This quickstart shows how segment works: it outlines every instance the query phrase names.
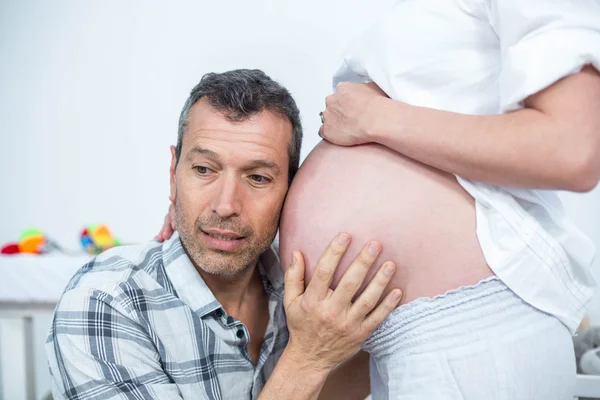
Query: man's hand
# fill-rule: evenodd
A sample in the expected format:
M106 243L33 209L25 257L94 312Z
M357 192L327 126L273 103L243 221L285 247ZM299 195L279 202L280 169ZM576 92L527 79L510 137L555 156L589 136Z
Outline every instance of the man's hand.
M304 290L304 262L301 253L294 251L292 264L286 273L285 280L284 305L286 311L290 340L286 349L288 356L300 366L308 366L315 371L322 371L327 374L337 365L353 355L367 338L396 307L401 299L401 290L395 289L379 304L380 297L395 271L395 265L391 262L385 262L364 291L354 302L351 302L381 250L381 244L373 240L363 249L345 273L334 292L330 286L336 268L350 241L349 234L341 233L331 243L319 261L314 275L308 287Z
M272 400L284 398L290 400L317 400L329 374L336 366L356 353L360 346L372 332L397 306L401 297L401 290L395 289L378 305L381 295L388 284L395 270L395 264L386 261L359 297L351 302L381 250L381 245L373 240L361 252L346 271L335 291L329 289L334 273L350 242L350 235L341 232L331 243L319 261L314 276L305 291L304 278L304 261L300 252L294 252L291 265L285 275L284 304L290 336L289 342L259 397L259 400Z
M161 230L157 236L156 235L156 240L161 242L169 239L172 235L176 229L175 220L175 208L172 200L169 207L168 214L165 216L163 226Z
M367 134L373 123L371 115L369 111L373 104L373 100L388 96L373 82L364 84L348 83L343 82L337 85L335 93L326 98L326 108L323 112L323 124L319 131L319 135L326 140L336 145L349 146L362 144L370 142Z

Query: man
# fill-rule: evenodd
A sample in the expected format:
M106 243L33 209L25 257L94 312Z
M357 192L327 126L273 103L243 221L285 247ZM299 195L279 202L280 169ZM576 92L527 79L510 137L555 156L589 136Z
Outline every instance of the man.
M238 70L219 74L207 74L192 91L181 113L177 146L172 148L171 179L170 186L178 232L166 242L116 248L99 256L74 275L57 307L47 345L55 399L115 398L156 399L283 399L362 398L368 393L368 373L360 379L340 379L350 372L365 370L366 358L360 353L348 363L335 367L357 352L362 343L399 303L400 291L393 291L375 308L394 271L393 263L384 263L375 278L353 304L352 299L382 247L378 242L370 241L345 274L339 290L328 289L336 267L350 241L349 234L340 233L321 257L316 278L304 289L304 260L298 251L286 275L285 297L277 252L270 247L277 232L280 212L291 179L297 170L302 134L297 107L289 92L258 70Z

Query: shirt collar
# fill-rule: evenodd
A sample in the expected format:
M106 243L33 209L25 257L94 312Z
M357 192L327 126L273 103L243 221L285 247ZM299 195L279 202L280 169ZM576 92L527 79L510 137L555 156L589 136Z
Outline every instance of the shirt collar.
M162 246L162 257L165 270L179 298L191 308L194 312L203 317L221 307L221 305L199 274L183 248L178 232L175 232L170 239L164 242ZM258 266L267 295L280 301L283 299L283 275L280 268L280 263L275 244L269 248L259 257Z

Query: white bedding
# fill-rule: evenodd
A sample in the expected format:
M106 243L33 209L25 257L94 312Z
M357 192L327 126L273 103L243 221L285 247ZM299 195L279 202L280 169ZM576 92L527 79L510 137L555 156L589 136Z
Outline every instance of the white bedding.
M0 303L57 303L66 285L77 270L93 257L81 252L81 255L75 256L60 254L34 255L20 255L0 256Z

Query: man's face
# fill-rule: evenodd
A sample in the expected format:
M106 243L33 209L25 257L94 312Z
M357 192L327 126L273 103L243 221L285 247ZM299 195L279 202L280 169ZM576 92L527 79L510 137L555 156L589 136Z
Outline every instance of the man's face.
M236 276L254 264L257 259L270 245L276 235L281 209L288 187L288 146L292 133L291 123L284 117L266 110L240 122L229 121L224 115L211 107L205 99L201 99L192 108L189 115L187 130L183 137L181 156L176 168L175 148L172 146L171 183L171 196L175 199L176 223L183 245L195 265L207 273L225 276Z

